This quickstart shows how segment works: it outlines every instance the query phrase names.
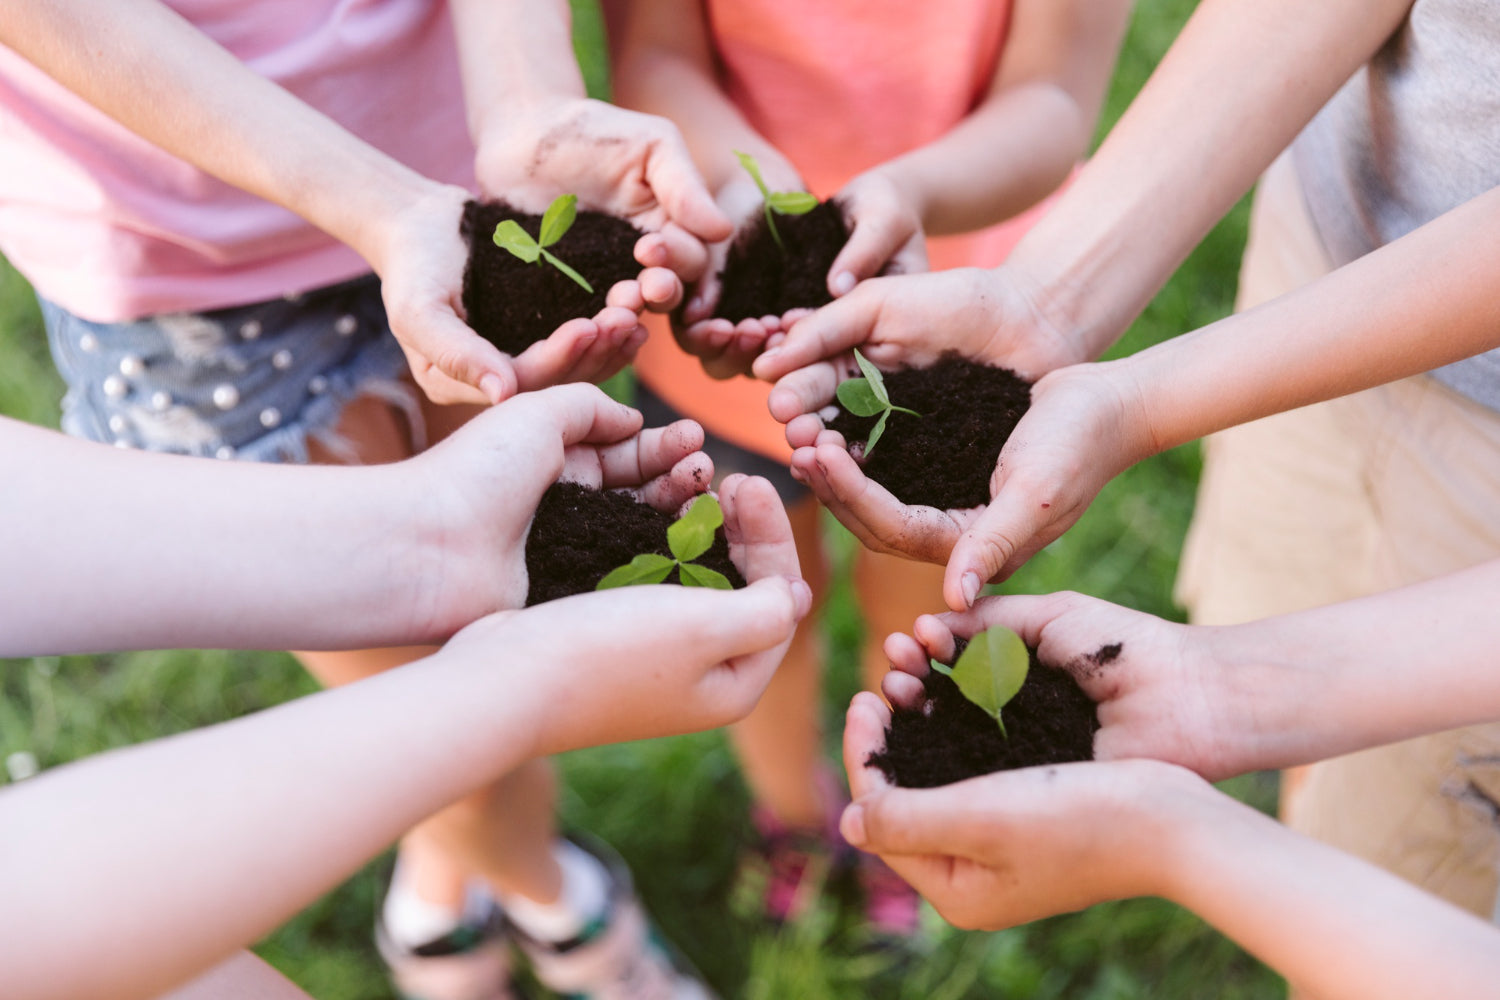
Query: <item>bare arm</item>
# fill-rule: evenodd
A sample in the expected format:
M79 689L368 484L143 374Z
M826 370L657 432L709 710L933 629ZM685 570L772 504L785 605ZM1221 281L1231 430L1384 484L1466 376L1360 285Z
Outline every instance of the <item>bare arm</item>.
M966 232L1011 217L1053 192L1088 150L1131 5L1124 2L1024 0L1015 5L1003 53L987 96L963 121L934 142L897 157L877 169L889 176L918 208L924 231L930 234Z
M1500 934L1493 926L1389 874L1300 835L1222 794L1182 769L1149 759L1077 764L1003 772L933 789L894 789L864 759L881 746L890 711L873 694L861 693L850 707L844 749L854 798L841 827L852 844L880 854L951 921L965 928L1000 929L1107 900L1149 895L1162 896L1193 910L1309 994L1325 1000L1395 1000L1428 995L1478 1000L1491 994L1500 968Z
M1048 306L1077 337L1086 357L1096 356L1119 336L1187 254L1336 91L1400 25L1411 0L1337 0L1310 6L1291 0L1210 0L1200 5L1147 84L1065 196L1017 248L1008 264L1032 277L1045 291Z
M721 491L731 554L751 585L733 593L672 586L631 588L571 598L482 619L426 660L243 719L75 763L0 791L0 965L6 969L6 995L21 1000L88 996L149 997L204 973L337 883L423 817L503 774L523 759L578 747L709 728L746 715L771 677L812 596L800 579L789 524L769 482L732 476Z

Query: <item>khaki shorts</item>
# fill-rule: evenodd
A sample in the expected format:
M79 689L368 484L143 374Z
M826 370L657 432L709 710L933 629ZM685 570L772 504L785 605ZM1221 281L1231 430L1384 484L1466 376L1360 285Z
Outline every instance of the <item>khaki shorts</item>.
M1500 557L1500 414L1466 399L1424 375L1230 429L1208 439L1196 510L1183 553L1177 596L1198 624L1230 624L1313 607L1413 583ZM1500 849L1500 728L1500 723L1431 736L1299 768L1283 778L1282 813L1289 826L1372 861L1477 914L1495 919ZM1333 267L1310 220L1291 161L1285 155L1268 169L1256 194L1236 309L1247 309L1316 279Z

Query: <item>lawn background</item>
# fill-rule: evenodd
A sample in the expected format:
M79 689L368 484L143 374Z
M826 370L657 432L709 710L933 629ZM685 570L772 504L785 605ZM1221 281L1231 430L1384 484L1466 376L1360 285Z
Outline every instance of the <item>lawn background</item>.
M925 952L905 965L860 952L832 904L776 935L739 919L727 905L737 852L747 838L746 795L721 735L708 734L576 753L564 758L563 822L592 831L615 845L636 870L643 894L667 931L726 996L769 1000L874 996L947 1000L971 997L1085 1000L1278 997L1285 991L1279 979L1191 915L1160 900L1128 901L995 934L969 934L946 928L930 913ZM315 690L293 659L282 653L190 651L0 661L0 758L24 750L49 768L100 751L232 718ZM1004 589L1015 593L1074 589L1169 617L1181 617L1171 600L1171 587L1200 466L1196 445L1142 462L1109 485L1073 531L1033 559ZM390 860L386 854L260 944L258 951L321 1000L391 997L368 937ZM1229 310L1247 210L1242 202L1193 254L1112 353L1128 353L1218 318ZM62 389L47 356L37 308L26 283L0 260L0 413L55 428ZM1193 8L1189 0L1157 0L1137 6L1101 126L1101 136L1132 99ZM827 606L830 670L826 708L832 757L842 710L858 682L856 652L862 626L845 584L838 583ZM575 0L579 49L591 88L602 94L606 85L600 20L590 0ZM1265 809L1274 799L1273 779L1252 775L1229 788ZM203 553L204 573L232 571ZM851 548L847 535L837 544L839 571Z

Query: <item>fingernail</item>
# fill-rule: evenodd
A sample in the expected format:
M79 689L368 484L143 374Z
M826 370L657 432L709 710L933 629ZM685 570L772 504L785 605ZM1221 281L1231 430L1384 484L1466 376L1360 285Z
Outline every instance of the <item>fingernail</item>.
M857 282L857 280L851 272L846 271L842 271L833 277L832 285L832 289L835 295L842 296L853 290Z
M966 572L961 578L961 587L967 606L972 606L977 598L982 585L981 581L977 574L972 572Z
M501 379L496 375L491 373L482 376L479 386L480 390L492 404L498 404L501 400L503 390Z
M840 821L840 831L846 842L855 847L863 847L868 841L865 826L862 806L857 803L851 803L845 808Z
M805 618L811 609L813 601L813 595L810 587L806 581L799 577L788 577L794 599L795 617L799 621Z

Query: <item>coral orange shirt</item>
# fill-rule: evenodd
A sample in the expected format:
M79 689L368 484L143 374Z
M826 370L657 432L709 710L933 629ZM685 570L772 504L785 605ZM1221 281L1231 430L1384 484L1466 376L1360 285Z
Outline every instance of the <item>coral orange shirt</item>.
M705 0L707 19L725 90L753 127L789 158L815 195L830 197L858 173L939 138L961 121L985 98L1004 45L1011 11L1008 0L949 0L916 8L903 0ZM697 359L679 350L664 322L657 321L635 364L638 376L657 395L719 437L779 460L790 456L782 426L769 417L766 402L770 386L746 376L722 381L705 376ZM932 268L998 265L1045 209L1044 203L1009 221L974 233L929 239L928 252Z

